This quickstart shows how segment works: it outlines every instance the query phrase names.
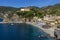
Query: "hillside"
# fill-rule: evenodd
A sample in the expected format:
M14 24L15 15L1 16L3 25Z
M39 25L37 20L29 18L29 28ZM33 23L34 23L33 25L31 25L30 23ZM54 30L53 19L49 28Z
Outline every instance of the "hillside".
M47 7L42 7L42 9L60 9L60 4L54 4L56 5L45 6Z
M25 17L32 17L33 16L43 17L44 15L46 15L46 14L52 14L52 15L60 15L60 4L55 4L56 5L46 6L46 7L42 7L41 9L40 7L36 7L36 6L20 7L20 8L15 8L15 7L6 7L6 6L0 6L0 15L2 13L4 14L4 13L9 13L8 11L10 11L10 14L12 14L13 15L13 13L15 13L19 15L21 15ZM21 8L28 8L32 10L28 12L22 12L20 11ZM17 11L19 11L19 13L16 13ZM12 12L14 12L12 13Z
M16 11L18 9L13 7L12 7L0 6L0 12L4 12L11 11Z
M26 8L37 9L60 9L60 4L54 4L56 5L47 6L40 8L35 6L23 7L17 8L13 7L1 6L0 7L0 12L11 11L15 11L21 8Z

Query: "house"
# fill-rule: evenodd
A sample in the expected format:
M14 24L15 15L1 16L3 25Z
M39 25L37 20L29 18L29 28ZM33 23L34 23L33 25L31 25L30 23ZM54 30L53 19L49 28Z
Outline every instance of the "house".
M55 21L55 16L49 15L45 15L47 16L44 16L43 20L48 21Z
M30 11L30 8L21 8L20 11Z
M57 16L56 19L60 19L60 16Z
M33 17L34 22L36 22L38 19L38 17L34 16L36 17Z
M60 19L57 19L57 22L60 23Z

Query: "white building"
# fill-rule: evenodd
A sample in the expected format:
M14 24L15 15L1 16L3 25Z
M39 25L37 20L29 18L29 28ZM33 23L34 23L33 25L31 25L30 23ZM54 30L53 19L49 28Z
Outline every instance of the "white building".
M19 11L30 11L30 9L28 8L23 8Z

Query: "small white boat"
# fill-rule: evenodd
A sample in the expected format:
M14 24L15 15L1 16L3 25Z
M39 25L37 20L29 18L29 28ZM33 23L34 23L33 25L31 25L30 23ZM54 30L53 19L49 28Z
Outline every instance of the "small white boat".
M15 25L13 23L10 25Z

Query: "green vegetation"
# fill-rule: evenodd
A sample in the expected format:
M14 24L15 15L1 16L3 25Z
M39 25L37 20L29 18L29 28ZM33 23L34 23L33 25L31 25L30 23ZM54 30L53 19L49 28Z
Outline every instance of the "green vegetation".
M0 12L4 12L3 13L8 11L12 11L13 12L19 9L17 8L12 7L0 6Z
M35 16L41 18L45 17L43 16L47 14L55 15L59 15L60 17L60 4L56 4L56 5L44 7L40 8L35 6L23 7L19 8L9 7L0 6L0 12L5 13L9 11L13 14L14 13L18 14L20 16L27 18L33 18ZM29 11L25 11L23 12L19 10L22 8L29 8L31 10ZM18 12L17 13L17 11L18 11Z

